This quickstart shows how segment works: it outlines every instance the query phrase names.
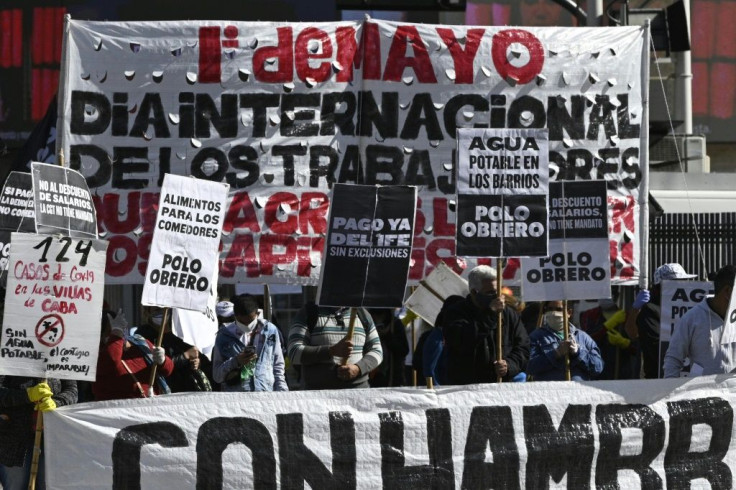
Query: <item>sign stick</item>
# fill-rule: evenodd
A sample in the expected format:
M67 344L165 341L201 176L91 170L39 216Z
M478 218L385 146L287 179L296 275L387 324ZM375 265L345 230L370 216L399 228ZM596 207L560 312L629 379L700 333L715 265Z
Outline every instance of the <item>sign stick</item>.
M498 312L497 323L496 353L496 361L503 361L503 327L502 323L503 319L503 310ZM501 259L498 257L496 266L497 278L497 282L496 286L497 294L501 294L502 284L502 274ZM502 384L502 376L497 376L497 382Z
M411 321L411 346L412 354L413 356L416 349L416 334L415 323L416 319L414 317ZM412 367L412 386L417 388L417 371ZM412 286L410 289L411 294L415 293L416 287ZM430 288L425 285L429 291L434 293L438 297L437 293Z
M570 336L569 320L568 311L568 305L567 300L563 300L563 311L564 339L568 340ZM568 351L565 355L565 379L569 382L571 379L570 356Z
M271 302L270 287L268 284L264 284L263 294L264 318L266 321L270 321L272 317L272 309Z
M39 410L37 415L36 422L34 443L28 488L30 490L35 490L41 450L41 440L43 432L43 413ZM47 383L47 378L42 381Z
M433 378L430 376L429 376L425 378L426 382L426 385L427 389L433 389Z
M350 308L350 315L348 331L345 338L352 340L354 332L355 326L355 321L357 312L356 308L352 307L354 308ZM348 357L342 359L342 365L346 365L348 361Z
M169 318L169 308L164 308L163 318L159 333L155 347L161 347L166 326L167 322ZM154 396L154 391L156 376L157 369L157 365L154 363L152 367L149 385L149 396L152 397Z

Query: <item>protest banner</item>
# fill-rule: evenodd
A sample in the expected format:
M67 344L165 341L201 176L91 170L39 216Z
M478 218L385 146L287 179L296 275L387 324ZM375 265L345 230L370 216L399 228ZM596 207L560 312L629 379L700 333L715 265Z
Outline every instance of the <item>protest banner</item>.
M458 275L451 269L443 263L440 263L417 287L404 304L407 308L416 314L429 324L434 326L436 318L440 311L445 299L453 295L465 297L469 294L468 284L466 280Z
M661 359L666 352L678 320L694 306L703 300L708 295L714 294L713 282L704 281L662 280L661 286L660 335L659 347ZM682 375L686 376L690 368L688 359L686 363L687 368ZM660 374L662 367L660 362Z
M0 198L0 230L5 230L19 232L35 232L35 216L33 200L33 187L31 174L22 172L11 171L8 176L3 186Z
M417 192L415 187L403 186L374 186L335 184L333 191L324 259L317 295L317 304L326 306L377 307L399 307L403 302L411 256L416 210Z
M104 273L107 245L107 241L12 233L7 290L0 343L0 374L43 378L47 377L91 381L95 380L101 325L101 316L104 291Z
M196 346L207 358L211 359L211 354L215 343L215 339L219 326L215 308L217 303L217 268L215 268L215 275L211 282L210 292L206 310L203 312L174 308L172 318L172 332L178 337L191 346Z
M455 254L456 128L549 128L551 180L587 180L603 177L609 184L609 211L612 217L611 260L616 266L613 284L637 284L647 249L640 216L646 208L647 142L646 110L649 57L647 30L639 27L591 28L529 28L423 25L375 20L360 22L300 23L188 21L119 23L69 20L65 28L58 130L60 146L73 168L82 170L94 192L100 226L110 241L108 283L143 283L160 184L166 172L231 184L224 228L220 281L224 283L292 283L316 285L321 269L312 256L323 253L331 186L336 183L417 185L420 191L409 280L416 285L441 261L463 273ZM476 264L486 258L468 261L469 269Z
M736 437L733 432L736 378L724 375L685 379L608 381L602 382L544 382L442 387L432 391L409 389L365 389L286 392L180 394L145 400L122 400L65 406L47 415L46 462L48 485L53 489L144 488L153 490L175 488L389 488L665 488L689 488L708 483L711 488L730 488L736 466Z
M221 236L227 196L228 185L198 179L167 174L164 179L150 252L141 301L143 305L179 308L205 312L207 307L218 263L218 248Z
M548 251L548 131L523 129L458 129L457 194L457 219L456 228L457 254L461 256L486 257L546 256Z
M585 182L550 182L549 233L549 255L541 258L522 258L523 271L522 294L525 301L576 300L605 298L610 296L610 269L607 210L606 183L601 180Z
M40 234L61 234L72 237L97 238L97 223L96 212L88 186L83 175L75 170L55 165L36 162L31 162L36 232Z

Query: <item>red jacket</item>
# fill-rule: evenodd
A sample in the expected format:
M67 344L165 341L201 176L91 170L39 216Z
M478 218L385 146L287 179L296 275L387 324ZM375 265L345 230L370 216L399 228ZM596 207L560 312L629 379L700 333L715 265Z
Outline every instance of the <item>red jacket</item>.
M139 398L143 397L134 379L136 379L147 397L149 386L149 382L151 374L151 367L147 365L143 355L138 348L130 344L125 348L126 340L120 337L111 336L106 344L101 344L98 360L96 380L92 386L93 393L97 401L116 399ZM167 356L165 362L157 368L157 374L166 377L172 374L174 367L173 361ZM132 373L133 377L128 371L123 363L123 360ZM147 341L149 346L152 350L154 345Z

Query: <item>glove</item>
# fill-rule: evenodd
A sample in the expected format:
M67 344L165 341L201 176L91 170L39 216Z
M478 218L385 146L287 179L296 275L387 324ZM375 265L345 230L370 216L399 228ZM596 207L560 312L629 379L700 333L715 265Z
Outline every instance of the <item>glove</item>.
M123 332L127 329L128 325L127 319L126 319L121 307L114 317L108 313L107 316L112 330L119 330Z
M53 393L48 384L43 382L27 389L27 394L29 401L34 403L39 401L45 398L53 396Z
M614 330L609 330L607 333L608 342L612 345L620 349L627 349L631 343L630 339L623 337L618 331Z
M165 362L166 358L166 356L165 351L163 347L154 347L152 353L153 360L155 364L160 365L161 365Z
M624 322L626 318L626 312L623 310L619 310L614 314L604 323L604 327L609 331L616 328L620 324Z
M43 400L36 404L35 409L43 412L47 412L55 410L57 406L55 402L51 397L48 397L43 399Z
M631 308L637 309L641 309L644 305L650 301L650 292L646 289L639 291Z
M418 315L411 310L407 310L406 314L405 315L401 320L402 324L405 326L409 325L412 321L418 318L419 318Z

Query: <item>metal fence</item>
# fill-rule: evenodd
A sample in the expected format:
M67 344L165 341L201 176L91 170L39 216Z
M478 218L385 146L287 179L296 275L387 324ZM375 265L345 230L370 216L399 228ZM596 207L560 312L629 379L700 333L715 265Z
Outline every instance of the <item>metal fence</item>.
M731 213L703 213L694 215L683 213L665 214L650 222L649 246L650 254L650 276L660 264L675 262L680 263L688 273L698 274L700 279L707 279L709 274L726 265L736 263L736 212ZM704 257L702 260L698 248L698 242L702 248Z

